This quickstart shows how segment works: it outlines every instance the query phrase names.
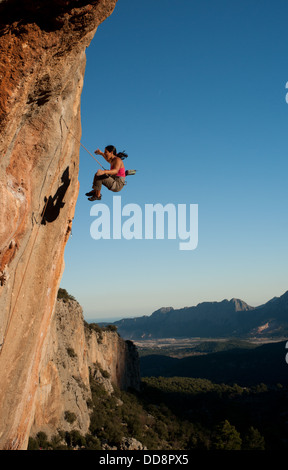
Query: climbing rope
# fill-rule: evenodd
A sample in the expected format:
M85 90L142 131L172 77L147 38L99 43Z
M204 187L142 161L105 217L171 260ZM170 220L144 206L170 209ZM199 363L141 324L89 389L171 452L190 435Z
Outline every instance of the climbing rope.
M33 241L31 247L28 257L27 261L17 294L15 299L14 304L3 334L3 339L0 345L0 356L2 351L2 346L4 345L5 339L13 317L19 297L27 271L28 267L32 254L38 235L41 224L36 221L36 233ZM49 186L48 194L52 193L51 192L57 176L58 176L58 172L55 172L52 182ZM41 214L43 214L44 216L49 201L48 197ZM35 216L33 212L32 217L32 227L33 225L33 217L35 220ZM49 168L48 166L47 173L48 172ZM61 141L62 139L64 137L61 137ZM33 226L32 229L33 231ZM20 261L21 257L19 260Z
M101 168L105 170L105 169L101 164L95 157L81 142L71 131L68 127L62 115L61 118L63 121L67 129L71 134L74 138L74 139L78 141L79 143L85 150L101 167Z
M3 345L5 341L6 336L11 323L18 300L23 284L24 280L32 254L39 232L40 224L36 222L37 228L34 240L32 244L31 248L24 271L20 284L14 303L14 305L5 328L3 336L3 341L0 345L0 353L1 355ZM60 128L61 126L61 120L63 121L67 129L71 134L79 143L88 154L100 165L102 169L106 170L101 164L95 157L81 142L71 131L68 126L62 115L60 118ZM58 175L58 172L55 172L54 177L51 184L49 188L48 194L50 194L53 186ZM136 170L127 170L125 175L132 175L136 173ZM46 210L49 199L47 197L47 200L42 211L43 216ZM35 216L33 212L32 217L32 224L33 222L33 217L35 220Z
M106 170L101 164L95 157L81 142L71 131L68 127L68 126L65 121L63 117L62 115L60 119L62 119L67 129L71 134L74 138L74 139L78 141L78 142L87 153L100 165L103 170ZM136 170L126 170L126 176L133 175L135 175L136 174Z

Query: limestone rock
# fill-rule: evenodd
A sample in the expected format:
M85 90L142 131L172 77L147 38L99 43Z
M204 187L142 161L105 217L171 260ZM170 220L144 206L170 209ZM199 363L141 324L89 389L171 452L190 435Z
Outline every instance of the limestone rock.
M66 431L77 429L83 436L89 431L90 417L89 400L91 400L90 375L99 379L109 393L113 392L113 384L122 389L132 388L140 389L139 357L136 348L131 342L126 342L114 331L104 331L101 336L101 341L98 333L85 326L82 309L76 300L58 300L55 313L43 352L42 366L39 375L39 382L36 395L33 414L34 420L31 430L31 437L41 431L45 432L49 438L57 433L58 429ZM73 420L68 419L72 416Z
M122 441L121 446L121 450L147 450L147 448L143 446L143 444L134 438L123 438Z
M0 5L0 78L1 84L0 107L0 202L0 350L0 449L26 449L32 419L44 346L51 326L57 293L64 265L63 259L64 249L70 233L78 191L79 140L81 135L80 102L85 66L85 50L93 37L99 24L112 13L117 0L52 0L48 2L43 0L1 0ZM48 365L42 378L44 385L56 373L53 364Z

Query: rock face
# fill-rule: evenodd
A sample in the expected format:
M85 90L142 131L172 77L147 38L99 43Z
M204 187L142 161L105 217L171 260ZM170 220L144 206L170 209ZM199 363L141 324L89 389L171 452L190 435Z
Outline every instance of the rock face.
M85 64L85 51L96 31L97 27L113 10L117 0L53 0L49 2L42 0L0 0L0 153L1 157L0 180L0 345L0 448L15 449L25 448L32 420L43 348L52 321L56 297L63 269L64 248L70 233L78 191L78 171L79 143L81 131L80 116L80 102ZM53 375L53 368L48 372Z
M38 431L43 431L50 437L56 434L57 430L70 431L77 428L83 436L88 432L90 421L89 401L91 400L90 380L91 376L99 382L103 384L108 392L113 390L113 384L122 389L135 388L140 389L139 357L136 348L130 341L124 341L116 331L96 331L88 327L83 320L82 307L75 301L57 300L56 309L44 349L33 412L34 419L31 430L31 436L36 435ZM71 424L67 419L67 415L76 417Z

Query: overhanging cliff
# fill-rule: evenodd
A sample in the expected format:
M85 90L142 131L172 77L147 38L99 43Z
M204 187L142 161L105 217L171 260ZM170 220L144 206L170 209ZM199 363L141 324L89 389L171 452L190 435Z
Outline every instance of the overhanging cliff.
M74 0L31 1L0 0L0 152L1 158L0 181L0 313L0 449L22 449L26 447L32 421L43 351L54 312L56 297L63 270L64 249L70 233L78 191L79 142L81 133L80 112L80 102L85 66L85 50L94 36L98 25L112 13L117 0L100 0L96 1Z

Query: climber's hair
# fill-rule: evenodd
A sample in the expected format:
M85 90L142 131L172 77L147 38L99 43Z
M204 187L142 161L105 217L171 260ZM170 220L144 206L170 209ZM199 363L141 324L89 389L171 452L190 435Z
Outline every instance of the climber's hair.
M122 160L128 157L128 154L125 153L125 151L117 153L115 146L111 145L109 145L104 148L107 149L108 152L111 152L116 156L122 159Z

